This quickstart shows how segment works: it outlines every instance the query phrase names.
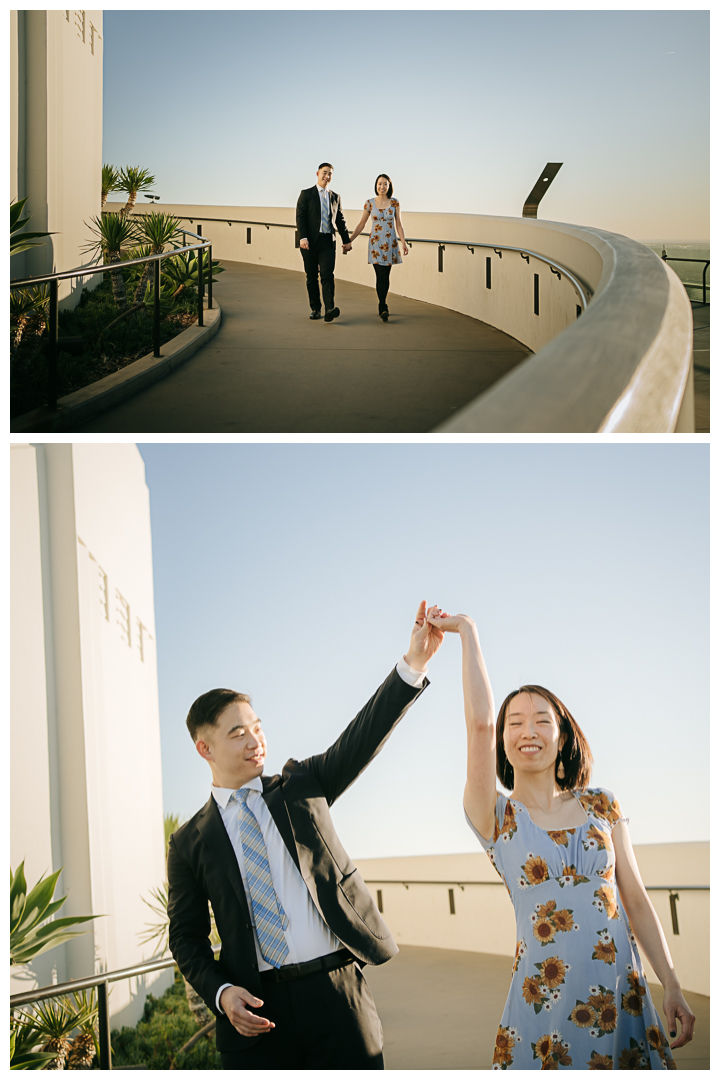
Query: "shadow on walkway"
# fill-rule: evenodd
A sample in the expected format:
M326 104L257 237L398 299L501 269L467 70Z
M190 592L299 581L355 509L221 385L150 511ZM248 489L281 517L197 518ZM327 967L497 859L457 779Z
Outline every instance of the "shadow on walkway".
M342 281L336 282L336 302L342 314L335 322L310 321L304 273L223 260L224 271L213 287L223 311L222 327L210 343L171 375L120 405L78 427L77 431L185 433L212 432L429 432L532 353L506 334L464 315L390 293L388 300L391 316L387 325L378 318L375 289Z
M471 952L402 945L400 953L391 961L377 968L365 967L364 973L376 1001L385 1033L385 1069L491 1069L495 1037L505 1003L512 970L512 958ZM696 1014L696 1035L688 1046L674 1052L677 1069L710 1069L710 1020L709 997L686 993L687 1002ZM653 1001L661 1016L662 987L650 985Z

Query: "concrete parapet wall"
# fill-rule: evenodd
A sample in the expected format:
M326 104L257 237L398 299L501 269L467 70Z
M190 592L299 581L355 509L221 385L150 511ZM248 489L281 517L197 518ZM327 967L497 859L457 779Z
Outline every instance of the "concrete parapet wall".
M692 311L678 279L652 251L627 237L569 224L505 217L403 213L406 236L434 241L428 244L415 243L403 264L392 269L391 292L443 306L486 322L515 338L537 353L438 429L449 432L661 432L694 430L691 371L692 353ZM172 204L163 208L185 219L220 219L202 222L204 236L212 239L214 257L303 271L300 251L295 247L294 208L209 206ZM349 255L337 254L336 278L374 287L374 274L367 262L365 238L360 237ZM483 243L527 250L551 260L562 271L559 279L550 266L531 255L528 263L518 251L503 251L502 256L486 248L464 246ZM578 292L563 270L575 276L589 301L588 311L577 318ZM461 240L462 246L445 245L442 273L438 268L438 243ZM345 217L351 232L362 211L345 209ZM539 315L534 312L534 275L539 282ZM486 287L486 258L491 259L491 289ZM261 222L294 227L267 229Z
M484 852L468 854L361 859L356 862L375 899L381 890L383 914L398 944L465 950L514 957L516 942L515 912L505 888ZM645 886L673 886L679 888L678 915L679 935L673 933L669 892L650 888L649 896L661 922L682 987L688 991L710 995L709 947L710 921L710 892L682 889L690 885L709 885L709 843L638 845L634 848ZM644 954L643 962L650 981L659 982ZM449 890L456 913L451 914Z

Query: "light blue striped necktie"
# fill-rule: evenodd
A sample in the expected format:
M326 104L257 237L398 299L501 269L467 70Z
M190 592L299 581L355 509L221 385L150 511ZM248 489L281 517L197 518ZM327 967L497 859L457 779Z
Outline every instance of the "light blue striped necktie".
M290 953L283 932L289 922L274 889L265 843L259 823L247 804L250 788L244 787L236 791L234 796L239 804L239 827L253 916L262 957L275 968L280 968Z
M329 219L329 197L327 189L323 189L321 196L321 208L322 212L321 227L321 231L328 233L330 232Z

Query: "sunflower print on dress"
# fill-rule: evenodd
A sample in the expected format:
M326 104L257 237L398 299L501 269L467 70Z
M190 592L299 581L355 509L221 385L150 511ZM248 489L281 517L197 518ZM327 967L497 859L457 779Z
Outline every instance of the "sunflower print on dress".
M599 787L574 793L587 818L582 826L550 831L539 828L522 802L498 792L492 841L477 836L511 895L517 922L516 949L508 996L499 1028L492 1063L494 1069L543 1069L674 1068L672 1055L648 990L637 945L618 894L612 828L624 818L613 794Z

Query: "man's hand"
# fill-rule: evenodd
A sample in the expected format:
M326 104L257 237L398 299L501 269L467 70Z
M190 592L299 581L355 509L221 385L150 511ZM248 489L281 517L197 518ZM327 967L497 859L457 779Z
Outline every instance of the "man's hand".
M272 1022L262 1017L257 1016L247 1010L246 1005L256 1008L263 1006L263 1001L255 997L242 987L225 987L220 997L220 1006L238 1032L242 1035L251 1037L270 1032L276 1026Z
M431 625L427 618L440 619L443 615L442 610L436 606L426 609L426 601L421 601L411 636L410 648L404 658L407 663L416 670L425 671L428 662L439 648L443 640L443 632L439 627Z
M343 244L343 254L347 254L348 252L352 250L352 245L353 244L349 243L347 244Z
M307 239L301 239L300 242L300 248L305 250L309 250L309 240Z

